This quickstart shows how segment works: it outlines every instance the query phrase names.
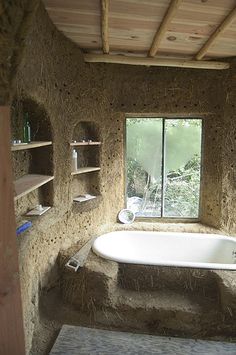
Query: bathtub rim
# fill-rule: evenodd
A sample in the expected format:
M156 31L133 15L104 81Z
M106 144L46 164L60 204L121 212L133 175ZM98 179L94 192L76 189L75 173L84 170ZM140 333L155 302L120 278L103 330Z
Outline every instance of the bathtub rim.
M173 234L177 234L175 235L181 234L196 235L200 238L204 239L204 236L208 236L213 237L219 240L225 240L236 243L236 237L227 236L220 234L207 233L191 232L176 232L170 231L166 232L156 231L129 230L128 230L118 230L105 233L95 239L92 245L92 251L98 256L104 259L115 262L120 263L135 265L159 266L166 267L191 268L199 269L216 270L227 270L236 271L236 262L233 264L211 263L195 262L187 262L182 261L180 262L162 261L150 263L143 263L137 260L127 261L127 258L117 257L111 257L105 253L101 252L96 249L96 242L100 237L105 236L109 234L123 233L123 232L127 233L131 232L147 233L166 234L164 235Z

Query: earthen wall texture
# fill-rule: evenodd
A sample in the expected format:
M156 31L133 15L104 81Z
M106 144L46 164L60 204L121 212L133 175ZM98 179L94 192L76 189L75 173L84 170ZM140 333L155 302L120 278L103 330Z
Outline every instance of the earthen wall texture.
M230 71L189 70L185 69L143 67L84 63L82 53L78 47L67 39L54 27L41 4L30 19L28 28L24 32L24 46L15 52L14 65L6 62L6 58L13 58L13 49L18 40L16 36L17 29L26 13L26 2L13 1L11 5L20 13L20 17L6 24L7 34L0 41L5 39L9 50L5 56L1 56L2 72L0 76L0 102L6 104L13 100L32 100L46 112L50 121L53 144L53 171L55 178L52 185L53 197L53 210L35 223L32 229L18 238L19 250L21 283L27 351L30 349L34 331L40 319L38 303L42 287L52 288L57 278L56 261L59 251L77 243L79 247L92 237L110 230L116 221L117 212L124 206L124 121L126 114L155 114L159 116L173 115L179 117L203 117L204 123L203 162L201 208L201 222L224 230L230 234L235 233L235 174L236 124L234 119L235 111L235 63ZM95 177L89 177L91 186L98 189L101 196L98 203L90 204L87 209L82 210L71 201L76 186L81 184L77 177L71 177L71 149L68 144L73 139L75 126L82 121L94 122L99 130L99 136L102 142L99 155L101 170ZM16 202L16 218L38 199L36 191ZM13 75L17 67L17 76Z

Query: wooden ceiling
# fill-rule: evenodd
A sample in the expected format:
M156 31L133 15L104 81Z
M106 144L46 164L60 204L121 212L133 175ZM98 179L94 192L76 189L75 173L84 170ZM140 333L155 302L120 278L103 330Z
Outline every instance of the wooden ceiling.
M222 69L229 66L219 61L223 58L236 56L236 0L109 0L44 0L45 6L52 20L59 30L78 45L84 51L86 61L121 62L125 64L126 60L131 64L140 64L153 65L164 62L169 63L182 63L182 65L172 65L174 66L207 67L208 63L216 69Z

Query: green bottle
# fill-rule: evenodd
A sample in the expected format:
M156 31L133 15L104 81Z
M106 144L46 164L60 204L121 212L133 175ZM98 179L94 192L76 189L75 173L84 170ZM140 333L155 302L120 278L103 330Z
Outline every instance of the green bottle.
M31 141L31 129L28 117L28 113L25 113L24 118L23 136L23 142L26 143L30 143Z

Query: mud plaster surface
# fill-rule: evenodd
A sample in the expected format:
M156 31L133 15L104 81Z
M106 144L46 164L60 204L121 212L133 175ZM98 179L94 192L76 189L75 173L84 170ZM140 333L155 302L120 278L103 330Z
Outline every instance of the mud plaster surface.
M41 311L44 316L51 317L60 324L64 323L109 329L170 336L180 336L190 338L230 339L235 337L235 317L236 311L235 296L236 290L233 271L206 270L199 269L122 264L100 258L91 252L83 268L79 269L77 273L65 268L65 263L72 254L76 252L75 247L59 254L60 280L58 286L53 289L45 291L41 303ZM201 230L207 232L213 231L202 226ZM182 225L182 230L186 230Z
M42 6L38 9L24 38L24 45L13 53L14 43L20 44L15 35L28 6L26 2L13 1L9 10L13 19L16 12L21 17L9 22L3 17L7 21L0 25L9 31L3 36L9 45L7 53L1 57L4 64L0 78L0 92L1 102L9 102L9 90L11 90L12 104L30 99L45 111L50 122L53 144L51 165L55 179L49 186L49 190L41 197L35 192L19 200L16 204L16 214L17 218L42 198L52 195L53 208L48 214L35 221L32 229L18 238L21 282L27 352L30 350L34 333L34 352L37 347L37 339L45 336L38 333L41 320L38 306L41 290L45 287L49 289L56 284L59 277L56 262L59 251L67 249L75 244L79 247L92 237L116 228L116 217L119 210L124 207L124 171L123 166L124 140L123 131L125 114L148 114L198 117L203 116L204 120L203 169L202 176L201 221L232 235L236 232L235 160L236 138L235 107L235 60L230 71L206 71L165 68L151 68L116 65L85 64L79 48L57 31L50 21ZM95 126L102 143L98 156L101 172L90 176L88 181L80 182L78 177L71 178L71 149L68 144L74 137L79 122L87 122ZM80 193L80 186L98 191L101 196L100 200L84 210L75 207L72 201L73 194ZM27 170L30 165L30 158L23 155L18 161L18 165ZM142 229L156 229L164 227L158 223L148 225L144 223L135 225ZM11 81L11 75L18 68L16 79ZM6 63L6 58L15 58L13 64ZM178 229L180 225L173 225L166 228Z

